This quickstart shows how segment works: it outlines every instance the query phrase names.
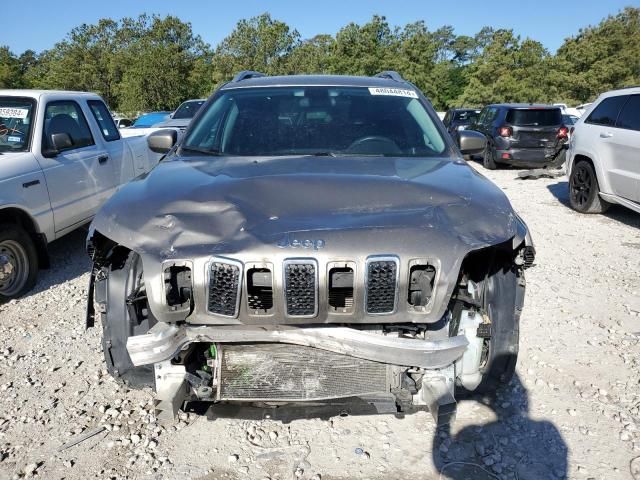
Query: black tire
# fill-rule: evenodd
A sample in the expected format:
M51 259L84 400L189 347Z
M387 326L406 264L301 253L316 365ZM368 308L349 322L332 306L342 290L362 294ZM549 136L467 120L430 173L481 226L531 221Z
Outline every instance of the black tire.
M495 150L488 141L484 149L483 158L483 166L490 170L496 170L497 166L495 159Z
M513 266L509 269L503 268L490 275L484 283L484 308L487 312L491 321L491 337L486 341L480 371L482 378L480 385L475 389L473 393L493 393L500 387L509 383L514 375L519 349L519 322L524 300L525 284L524 273Z
M580 160L573 166L569 180L569 200L571 208L579 212L591 214L603 213L610 207L610 203L603 200L599 195L600 191L596 173L591 163L585 160Z
M130 252L122 268L110 267L106 276L96 282L96 301L103 304L101 316L103 328L103 350L108 372L118 381L132 388L142 388L154 385L153 365L133 366L126 347L127 339L131 336L143 334L147 332L156 321L151 317L143 318L136 314L136 304L127 303L127 299L139 288L142 276L142 263L138 254ZM147 306L145 301L143 307Z
M33 239L23 228L14 224L0 224L0 303L20 297L33 288L36 282L39 265L37 251Z

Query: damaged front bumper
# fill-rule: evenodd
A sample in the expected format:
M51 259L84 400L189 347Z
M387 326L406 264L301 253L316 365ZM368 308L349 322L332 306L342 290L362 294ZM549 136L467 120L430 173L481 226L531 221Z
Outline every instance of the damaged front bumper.
M469 344L467 337L460 335L439 340L428 340L413 338L394 337L343 327L249 326L180 326L164 323L158 323L147 334L131 337L127 340L127 347L132 363L136 366L158 363L169 360L190 344L195 342L218 343L252 343L256 342L279 343L311 347L357 358L395 365L428 369L438 369L450 365L462 356Z

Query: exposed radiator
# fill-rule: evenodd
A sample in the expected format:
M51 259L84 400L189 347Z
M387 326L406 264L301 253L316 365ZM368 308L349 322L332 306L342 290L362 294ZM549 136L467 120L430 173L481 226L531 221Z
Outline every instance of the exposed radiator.
M236 345L224 345L221 353L220 400L289 401L318 400L356 396L389 391L387 379L387 368L384 364L346 356L310 347L282 344L241 344Z

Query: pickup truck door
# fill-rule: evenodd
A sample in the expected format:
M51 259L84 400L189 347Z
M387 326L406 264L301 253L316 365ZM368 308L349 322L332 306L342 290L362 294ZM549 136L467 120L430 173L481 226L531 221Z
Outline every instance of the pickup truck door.
M53 100L45 104L42 125L42 146L36 146L37 157L45 176L54 218L56 237L60 236L90 220L98 208L100 196L105 189L104 177L109 175L109 154L101 145L96 143L89 127L84 113L78 102L71 100ZM62 151L54 152L50 136L56 133L67 133L73 144Z
M126 140L122 138L108 109L102 100L92 99L87 101L87 103L90 113L92 129L96 130L95 135L101 139L108 156L108 161L109 165L101 172L103 185L98 201L98 207L102 205L120 186L128 181L135 176L134 167Z
M603 130L605 137L604 141L610 142L613 153L611 160L611 180L615 189L620 191L620 195L633 201L640 202L640 93L630 96L622 108L616 122L616 128Z

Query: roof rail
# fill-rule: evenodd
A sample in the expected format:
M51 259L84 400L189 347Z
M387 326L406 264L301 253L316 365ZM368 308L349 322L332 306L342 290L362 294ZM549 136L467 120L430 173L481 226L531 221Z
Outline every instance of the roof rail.
M384 71L375 75L375 77L380 78L385 78L400 82L405 82L405 81L399 73L395 71Z
M249 79L254 78L261 77L265 77L266 75L262 73L255 71L246 70L240 72L236 75L234 77L231 82L238 82Z

